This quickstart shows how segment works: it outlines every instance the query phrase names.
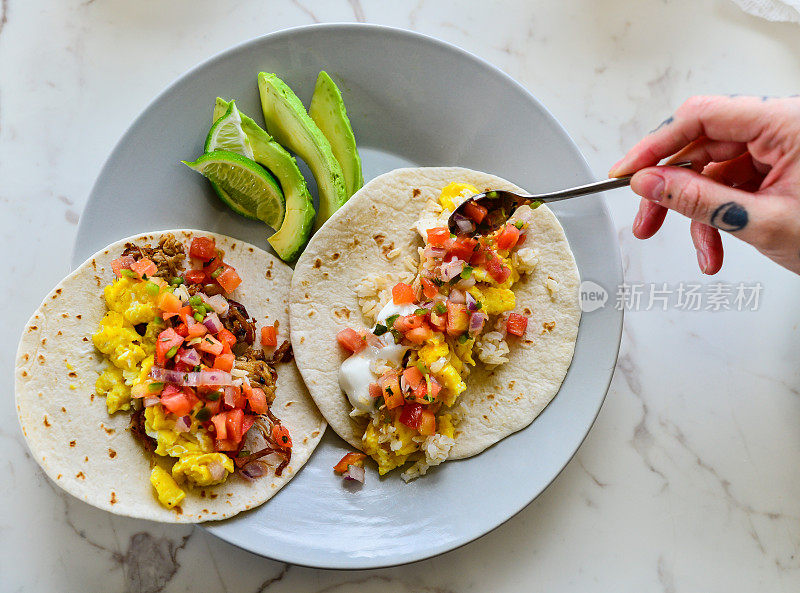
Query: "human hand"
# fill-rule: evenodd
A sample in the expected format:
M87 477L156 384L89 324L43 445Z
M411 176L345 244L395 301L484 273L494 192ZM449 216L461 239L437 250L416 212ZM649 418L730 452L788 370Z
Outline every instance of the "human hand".
M726 231L752 245L760 252L787 269L800 273L800 98L734 97L708 96L690 98L656 130L635 145L608 173L612 177L635 173L631 181L631 190L643 197L633 225L633 234L640 239L650 238L660 229L668 210L674 210L692 219L690 230L701 271L706 274L716 274L722 266L723 250L719 229ZM652 168L667 156L670 162L691 161L693 170L677 168Z

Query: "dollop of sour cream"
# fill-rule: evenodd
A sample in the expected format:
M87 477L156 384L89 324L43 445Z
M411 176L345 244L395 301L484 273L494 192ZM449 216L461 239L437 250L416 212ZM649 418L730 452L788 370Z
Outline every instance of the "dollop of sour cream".
M369 395L369 384L375 382L378 376L372 369L375 361L386 361L395 367L399 367L408 347L395 344L392 334L388 332L379 338L383 346L379 348L368 345L365 349L347 358L341 365L339 371L339 383L341 388L346 394L351 405L357 410L367 413L373 410L375 406L375 399ZM396 314L402 316L411 314L418 308L413 304L396 305L391 299L380 311L376 319L376 324L385 324L387 318Z

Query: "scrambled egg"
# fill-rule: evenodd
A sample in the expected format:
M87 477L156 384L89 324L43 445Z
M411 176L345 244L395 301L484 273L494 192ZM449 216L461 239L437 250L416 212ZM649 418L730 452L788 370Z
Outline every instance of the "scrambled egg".
M157 285L151 282L143 282L123 277L104 287L104 294L109 311L114 311L122 315L128 323L134 325L151 321L155 318L158 312L157 303L159 290ZM151 292L147 288L153 286L157 288Z
M97 395L106 396L106 404L110 415L120 410L127 411L130 409L131 394L130 387L125 384L122 370L114 366L109 366L98 378L95 384L95 388Z
M468 290L482 305L481 310L488 315L497 314L513 310L516 306L516 301L514 292L510 289L490 286L482 288L475 286Z
M233 473L234 469L234 462L229 456L223 453L216 452L181 456L173 466L172 471L172 476L175 480L179 480L184 477L198 486L209 486L221 483L227 478L228 474ZM225 471L216 480L212 474L211 467L214 463L222 467Z
M149 373L152 366L156 338L162 326L155 304L158 297L147 290L148 283L122 278L107 286L104 290L105 301L109 310L100 321L99 328L92 337L95 347L106 356L112 365L101 374L95 384L96 393L106 397L106 402L110 415L120 410L126 411L130 409L130 387L144 380ZM148 323L144 336L140 336L133 325Z
M443 399L444 403L449 406L453 404L458 395L466 390L466 386L459 373L463 362L454 353L452 357L450 347L445 341L442 333L436 332L425 343L417 353L420 360L431 370L432 374L442 385L447 391ZM448 360L439 371L433 371L431 367L435 368L434 364L443 357Z
M404 464L411 454L419 450L419 444L412 439L417 436L417 432L401 423L399 417L389 424L394 427L393 438L384 443L380 443L381 431L373 421L369 423L362 438L363 451L374 459L378 463L379 474L383 475L395 468ZM397 441L402 445L397 449L392 451L389 442Z
M151 471L150 478L151 484L155 490L160 503L168 508L172 508L179 504L186 496L185 492L180 488L169 472L157 465Z
M145 409L145 430L147 434L156 440L157 447L155 451L158 455L176 457L180 458L185 455L214 452L213 441L206 431L200 427L198 422L192 414L192 424L188 432L178 432L174 430L176 420L169 418L160 404Z

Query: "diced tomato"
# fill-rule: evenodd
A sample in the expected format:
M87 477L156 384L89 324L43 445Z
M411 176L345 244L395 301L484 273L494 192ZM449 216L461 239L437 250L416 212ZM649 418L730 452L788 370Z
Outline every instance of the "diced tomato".
M193 316L193 309L189 306L185 306L180 309L178 313L178 317L187 325L187 327L196 323Z
M231 293L240 285L242 281L238 274L233 267L226 265L225 267L225 271L220 274L216 277L216 281L223 289L227 293Z
M429 376L430 390L428 386L428 381L422 381L412 393L417 403L425 404L430 403L436 399L441 389L441 385L437 382L435 378Z
M215 257L217 252L216 251L215 241L213 238L203 237L195 237L190 244L189 255L192 258L199 259L206 262Z
M446 326L447 334L451 336L457 336L463 334L469 328L469 315L465 304L458 304L448 300L447 305L447 321Z
M417 388L424 380L424 376L420 370L415 366L411 366L404 370L403 375L405 382L412 390Z
M421 412L418 429L419 433L424 436L429 436L436 433L436 421L434 413L430 411L424 410Z
M162 396L167 396L172 395L181 391L181 389L177 386L173 384L166 384L162 392Z
M381 377L384 400L388 409L392 409L403 404L404 400L400 386L398 376L392 372L388 372Z
M411 342L415 344L422 344L426 340L430 338L432 334L432 329L426 324L414 329L404 333L404 337Z
M424 322L424 317L413 314L409 315L398 317L393 324L393 328L403 333L422 326Z
M466 237L458 237L448 249L448 254L459 259L469 262L478 244L478 242L474 239Z
M340 474L346 472L350 465L361 465L366 456L363 452L348 452L333 468L335 472Z
M174 328L176 333L181 336L185 338L188 337L188 328L186 324L184 323L180 323L179 325Z
M409 304L415 302L415 294L413 288L408 284L399 281L392 289L392 295L394 304L398 305L403 304Z
M196 270L192 269L194 270L189 270L184 273L184 278L187 283L192 284L202 284L205 282L206 276L205 272L202 270Z
M189 390L183 390L167 395L162 394L161 399L161 404L170 412L178 416L183 416L189 414L198 400Z
M205 335L202 339L199 345L200 350L216 356L222 353L223 346L221 342L214 337L210 335Z
M217 339L221 341L225 346L231 347L236 344L236 338L233 333L223 327L216 335Z
M236 451L239 447L239 443L240 442L226 439L215 439L215 451L223 451L227 452L232 451Z
M497 282L501 284L506 281L511 274L511 270L503 264L500 258L496 257L487 263L486 268L489 275Z
M226 415L225 423L227 436L225 437L234 442L238 443L241 439L243 435L242 428L244 413L242 409L236 408L225 413Z
M229 372L232 370L235 358L234 354L224 354L224 353L216 356L214 361L213 368L224 371Z
M353 353L361 352L366 346L366 341L364 337L351 328L345 328L337 333L336 339L340 345L347 350Z
M416 403L408 403L403 406L399 419L401 423L415 430L419 429L421 415L423 411L423 406Z
M272 436L274 441L284 448L292 448L292 442L291 437L287 428L281 424L274 424L272 428Z
M481 266L487 263L491 258L491 253L484 247L478 247L473 253L469 261L470 265L476 267Z
M204 401L205 408L207 408L209 412L212 416L218 414L222 411L222 399L218 399L214 401Z
M229 409L240 408L244 408L248 400L246 394L239 388L235 386L226 386L224 389L223 403L225 408ZM247 387L247 393L251 393L249 385ZM248 384L244 382L243 387Z
M151 276L157 272L157 267L149 258L143 258L138 261L130 265L130 269L141 279Z
M427 230L427 240L430 245L435 246L443 246L450 237L450 231L445 227L436 227L431 229Z
M177 313L183 306L179 298L175 296L172 292L164 291L159 294L157 305L160 310L170 313Z
M506 331L511 334L518 336L524 336L528 322L528 317L515 313L510 313L506 323Z
M383 395L383 390L377 382L371 382L368 387L369 391L369 395L374 399L375 399Z
M520 235L520 230L512 224L506 224L496 239L496 245L499 250L511 250L516 244Z
M250 409L256 414L266 414L268 407L266 395L262 388L253 387L250 393L247 397L247 399L250 405Z
M472 202L468 202L464 205L463 210L464 215L471 219L471 220L477 224L481 223L488 213L488 209L473 201Z
M135 263L135 259L131 255L127 255L116 259L111 262L111 266L113 271L117 277L122 277L122 270L126 269L130 269L131 265Z
M525 242L526 238L527 235L525 233L521 233L517 241L517 246L521 245Z
M187 326L187 336L189 340L196 337L201 337L207 334L208 331L204 324L195 322L191 323L193 324Z
M214 274L218 268L224 268L225 265L221 257L212 257L208 262L203 265L202 269L205 274L206 280L208 282L213 282L215 278ZM219 271L220 275L224 270L224 269Z
M215 428L215 438L221 440L226 440L227 438L226 413L224 412L215 415L211 417L211 421Z
M277 329L273 326L265 326L261 328L261 342L262 346L267 347L272 347L277 346Z
M432 299L438 295L439 293L437 286L433 282L428 279L423 277L421 281L423 288L423 293L426 298Z
M436 330L440 331L444 331L446 327L446 314L439 314L432 310L429 317L430 323Z
M184 340L173 328L167 328L158 335L156 342L156 360L158 364L163 365L166 363L166 355L171 349L180 347Z
M254 415L245 414L242 423L242 438L244 438L247 433L252 427L254 424L256 419Z
M434 377L430 377L430 388L428 392L432 399L436 399L440 391L441 391L442 387Z

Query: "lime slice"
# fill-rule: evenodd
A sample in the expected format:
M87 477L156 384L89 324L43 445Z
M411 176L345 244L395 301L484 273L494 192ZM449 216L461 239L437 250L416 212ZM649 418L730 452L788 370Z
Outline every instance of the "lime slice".
M242 122L240 114L234 102L232 100L225 114L214 123L207 136L204 149L204 153L219 150L224 150L240 154L252 160L254 156L252 148L248 139L242 128Z
M187 166L203 175L211 181L223 201L237 212L250 218L259 219L274 229L280 228L285 215L285 198L279 186L272 175L264 168L252 160L230 151L218 150L204 154L194 162L181 161Z

